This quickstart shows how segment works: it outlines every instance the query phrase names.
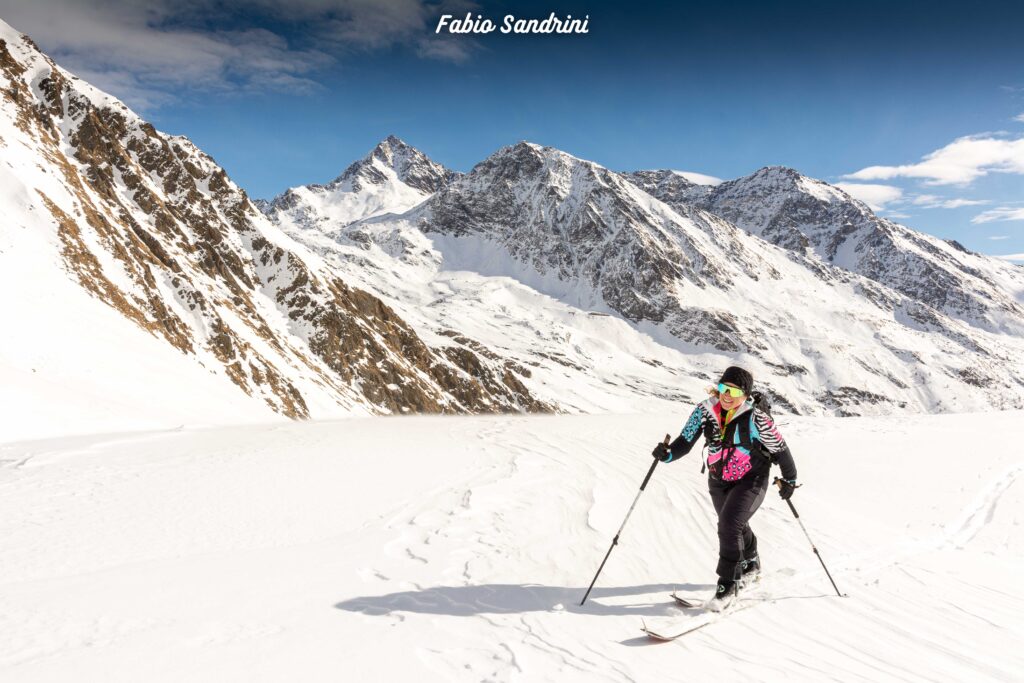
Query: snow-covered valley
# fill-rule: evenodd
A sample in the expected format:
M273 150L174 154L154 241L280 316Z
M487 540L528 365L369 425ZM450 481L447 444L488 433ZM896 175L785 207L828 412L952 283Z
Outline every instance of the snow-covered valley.
M837 598L788 509L773 491L753 520L766 573L757 591L771 598L672 643L653 645L640 631L641 622L673 629L692 619L670 605L670 590L705 596L714 584L715 519L696 452L676 463L658 466L586 606L577 605L649 466L652 442L680 428L688 406L658 415L443 417L382 418L124 433L2 444L0 456L0 680L23 681L538 680L1013 681L1024 671L1021 520L1024 456L1001 436L1024 430L1024 412L1000 413L998 430L975 429L982 415L781 419L805 484L792 499L846 598Z

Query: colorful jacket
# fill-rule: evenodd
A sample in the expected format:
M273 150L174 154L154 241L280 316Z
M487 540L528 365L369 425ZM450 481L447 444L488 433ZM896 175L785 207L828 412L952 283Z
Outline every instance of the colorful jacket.
M699 436L703 433L708 447L707 462L711 478L732 481L739 480L749 472L767 470L772 462L778 462L784 479L795 481L797 474L795 463L786 443L770 415L754 406L753 401L749 399L736 409L723 435L721 424L723 416L721 405L717 397L711 397L695 406L680 435L669 445L670 455L666 462L670 462L687 454L694 446Z

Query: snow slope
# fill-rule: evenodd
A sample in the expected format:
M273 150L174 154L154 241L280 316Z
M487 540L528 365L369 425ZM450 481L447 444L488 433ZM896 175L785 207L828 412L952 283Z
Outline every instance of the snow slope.
M679 429L688 409L682 403L671 415L376 418L229 428L142 432L0 444L0 680L20 682L103 681L571 680L1020 681L1024 559L1021 526L1024 454L995 442L1024 429L1024 412L997 413L999 430L966 429L982 415L786 419L781 427L793 449L804 485L793 500L846 598L836 598L792 516L773 492L754 520L767 573L761 589L774 597L671 644L651 645L639 631L641 620L670 628L687 622L666 600L673 588L706 594L713 579L716 528L696 456L657 469L586 606L577 604L646 473L652 441Z
M471 349L431 349L380 300L345 284L327 265L272 224L214 161L184 137L163 134L121 104L59 67L28 38L0 20L0 288L0 320L9 334L0 336L0 408L13 425L4 438L27 438L88 431L193 424L202 415L219 424L272 417L267 410L296 419L413 412L459 412L554 409L535 400L502 359L478 357ZM352 183L378 179L382 155L399 171L406 187L427 187L447 172L396 143L394 147L379 148L366 163L353 165Z

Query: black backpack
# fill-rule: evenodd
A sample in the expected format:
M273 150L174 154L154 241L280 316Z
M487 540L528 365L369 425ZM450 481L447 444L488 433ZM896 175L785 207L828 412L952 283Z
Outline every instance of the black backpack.
M770 399L767 395L760 391L752 391L750 395L753 402L754 407L765 413L770 417L774 417L771 414L771 404Z

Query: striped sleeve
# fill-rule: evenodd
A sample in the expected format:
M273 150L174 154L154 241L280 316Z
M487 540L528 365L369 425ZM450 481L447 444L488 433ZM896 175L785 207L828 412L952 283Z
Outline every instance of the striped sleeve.
M760 410L755 410L754 415L755 424L759 433L759 439L764 446L774 454L788 447L786 443L770 415Z
M783 478L790 481L796 481L797 471L795 462L788 446L771 417L763 411L755 410L754 415L754 421L759 433L758 438L763 445L774 457L780 467Z

